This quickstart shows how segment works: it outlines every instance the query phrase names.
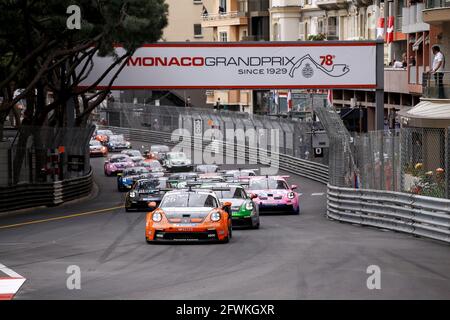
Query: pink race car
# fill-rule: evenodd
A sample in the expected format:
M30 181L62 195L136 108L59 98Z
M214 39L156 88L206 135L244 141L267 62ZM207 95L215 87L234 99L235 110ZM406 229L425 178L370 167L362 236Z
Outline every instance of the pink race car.
M259 206L260 213L277 213L286 212L298 215L300 211L299 204L298 193L293 190L298 189L296 185L289 186L286 181L287 176L258 176L256 177L249 177L249 184L247 188L248 192L256 195L257 197L252 201Z
M124 154L117 154L112 156L107 160L105 161L104 168L104 172L106 176L117 175L115 174L120 173L124 170L128 168L136 166L135 165L135 164L130 157Z

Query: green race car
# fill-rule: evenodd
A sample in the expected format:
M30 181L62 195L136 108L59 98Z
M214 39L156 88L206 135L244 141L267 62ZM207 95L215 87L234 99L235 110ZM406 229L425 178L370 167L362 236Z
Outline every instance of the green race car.
M258 206L254 204L253 200L257 196L252 194L248 195L245 191L243 186L237 183L225 183L204 183L199 186L199 188L212 190L215 192L222 203L227 202L231 202L232 204L231 208L232 214L232 223L233 227L242 226L258 229L260 225L260 222Z

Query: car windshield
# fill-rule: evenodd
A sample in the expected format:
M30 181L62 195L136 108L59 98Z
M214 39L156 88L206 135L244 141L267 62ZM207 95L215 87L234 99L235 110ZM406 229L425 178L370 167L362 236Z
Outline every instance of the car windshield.
M166 187L165 186L165 180L153 179L151 180L147 180L139 181L139 183L137 184L135 189L138 190L155 190Z
M274 179L268 178L270 179L255 179L250 181L249 184L249 189L252 190L276 189L289 189L285 181L284 180Z
M153 170L162 168L161 163L160 165L159 161L152 161L150 162L146 162L147 166L151 168Z
M218 189L223 188L218 186L211 186L205 185L201 187L207 189L212 189L220 199L246 199L246 195L244 190L240 187L223 187L225 189L229 188L229 190L218 190L214 190L214 188L218 188Z
M194 173L191 173L187 172L185 173L181 173L172 175L168 178L171 180L180 180L193 179L198 178L198 174Z
M231 171L226 171L225 175L233 175L235 177L242 177L255 176L255 173L253 171L247 170L241 170L243 171L237 170L229 170Z
M215 173L217 171L218 167L219 166L213 165L199 165L197 166L197 170L198 172L207 173Z
M108 130L98 130L97 133L99 135L109 135L107 136L113 135L112 131Z
M129 157L125 156L117 156L119 157L114 157L110 159L110 162L113 163L125 162L129 161Z
M186 155L185 154L181 152L176 152L178 153L169 153L168 155L168 159L172 160L176 159L177 160L182 160L186 159Z
M122 142L124 141L124 137L120 135L115 135L117 136L111 136L110 139L111 142Z
M90 146L101 146L101 143L97 140L92 140L94 141L90 141Z
M144 174L148 173L148 170L144 167L136 167L128 169L123 172L123 176L128 176L135 175Z
M126 154L130 156L136 157L138 156L142 156L141 152L138 150L128 150L127 152L123 152Z
M169 151L169 147L168 146L160 145L154 145L153 147L152 145L150 151L153 152L167 152Z
M198 192L184 192L182 193L176 193L166 194L161 203L160 208L181 207L201 207L216 208L218 207L218 203L215 197L208 193Z

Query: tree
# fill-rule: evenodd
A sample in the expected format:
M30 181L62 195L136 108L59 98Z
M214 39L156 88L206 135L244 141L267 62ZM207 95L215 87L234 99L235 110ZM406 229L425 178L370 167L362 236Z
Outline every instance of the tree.
M0 88L3 100L0 106L0 122L2 123L16 103L22 99L26 99L27 107L23 124L32 125L42 125L51 111L56 111L54 119L50 119L54 125L65 126L65 107L68 100L73 98L78 111L77 124L81 125L91 110L103 100L109 90L106 89L88 98L85 94L93 88L89 88L75 92L76 87L92 68L92 58L97 54L104 56L115 56L114 63L99 80L103 78L117 66L123 66L127 58L142 44L158 41L162 34L162 30L167 24L167 6L163 0L105 0L101 1L83 0L76 1L67 0L34 1L28 0L0 0ZM69 30L65 24L70 15L65 12L70 5L77 5L81 10L81 30ZM121 44L126 50L126 55L119 57L115 55L114 44ZM46 103L46 96L50 91L54 98L53 103ZM18 88L25 88L20 94L14 97L14 91Z
M6 118L14 108L18 101L25 99L26 105L21 126L31 126L36 129L44 125L56 127L66 127L68 122L67 105L71 99L75 105L76 117L74 125L83 126L94 108L104 100L108 93L113 81L137 48L143 44L157 41L162 36L162 30L167 24L167 5L161 0L0 0L0 94L3 98L0 103L0 142L3 136L3 126ZM112 80L107 88L89 95L96 85L76 91L78 85L92 69L92 60L96 55L105 56L114 56L114 61L104 74L99 77L98 82L112 73ZM77 5L81 10L81 29L70 30L66 24L68 17L67 8L72 5ZM32 129L19 136L18 146L25 146L30 135L35 135ZM114 49L118 43L125 48L125 55L117 56ZM23 157L19 151L15 160L19 168ZM17 88L23 89L17 94ZM49 93L54 98L48 99Z

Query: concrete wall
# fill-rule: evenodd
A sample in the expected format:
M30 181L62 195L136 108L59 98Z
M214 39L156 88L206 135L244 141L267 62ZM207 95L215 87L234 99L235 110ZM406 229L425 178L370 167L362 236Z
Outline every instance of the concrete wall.
M213 32L211 28L203 28L202 33L204 37L194 37L194 24L201 24L202 20L202 16L203 5L207 8L209 13L212 13L209 8L212 0L207 0L195 2L192 0L164 0L169 5L168 26L164 29L163 40L168 41L213 41Z

